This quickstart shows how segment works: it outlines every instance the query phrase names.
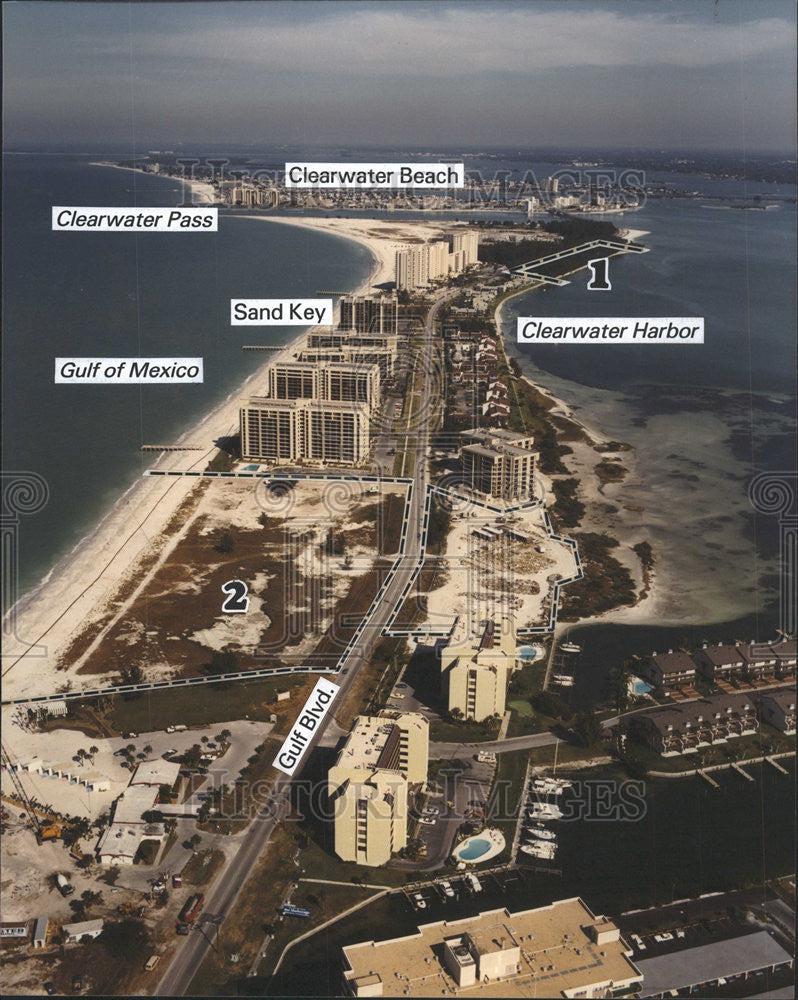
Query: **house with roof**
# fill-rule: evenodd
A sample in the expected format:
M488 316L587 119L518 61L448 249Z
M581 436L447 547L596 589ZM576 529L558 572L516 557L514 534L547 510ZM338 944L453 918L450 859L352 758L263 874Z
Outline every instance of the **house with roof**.
M694 684L696 677L696 663L689 653L683 650L668 650L667 654L654 652L643 661L643 671L647 679L653 687L674 688Z
M742 675L745 666L745 662L739 644L726 644L720 643L713 645L705 644L693 653L693 658L699 671L707 680L714 681L720 679L725 680Z
M780 688L768 692L761 697L761 712L763 720L786 735L796 735L796 696L794 688Z
M660 707L633 715L629 720L634 732L661 756L671 756L694 753L702 749L725 743L731 739L754 734L759 729L759 720L751 697L746 694L721 695L684 702L680 705Z

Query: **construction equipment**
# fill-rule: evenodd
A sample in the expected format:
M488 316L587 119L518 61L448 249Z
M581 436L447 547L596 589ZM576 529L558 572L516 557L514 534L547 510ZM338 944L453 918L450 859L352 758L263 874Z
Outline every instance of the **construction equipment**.
M62 838L63 826L59 821L51 821L53 822L40 823L39 838L40 842L50 840L56 840Z
M2 762L11 780L15 790L28 816L31 827L36 835L37 841L41 843L42 825L30 799L23 785L10 752L3 743L1 750L2 754Z

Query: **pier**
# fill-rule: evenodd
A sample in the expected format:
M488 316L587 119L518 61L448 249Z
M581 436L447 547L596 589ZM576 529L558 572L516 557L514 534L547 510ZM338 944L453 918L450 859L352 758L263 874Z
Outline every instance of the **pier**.
M240 348L244 351L277 351L286 349L290 346L286 344L280 344L276 345L245 345Z
M762 759L770 764L777 770L783 774L788 774L787 770L779 764L775 758L771 756L766 756Z
M755 781L754 777L747 772L736 762L732 762L731 766L736 772L740 774L746 779L751 782Z
M207 447L201 446L187 446L171 445L149 444L143 444L140 449L143 452L160 452L207 451Z
M719 789L719 784L708 774L703 770L698 770L696 773L703 778L712 786L716 789Z

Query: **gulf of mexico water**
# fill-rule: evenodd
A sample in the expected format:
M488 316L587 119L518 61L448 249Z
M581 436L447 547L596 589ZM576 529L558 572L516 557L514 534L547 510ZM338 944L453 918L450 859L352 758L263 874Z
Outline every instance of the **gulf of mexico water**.
M633 445L632 474L618 487L607 488L608 502L616 508L616 534L626 540L647 539L655 550L658 596L652 608L652 624L729 623L730 630L744 624L749 636L771 633L777 623L775 604L779 578L777 517L754 514L747 492L751 478L759 472L795 473L795 277L794 273L795 205L783 204L776 211L711 211L699 200L652 200L641 210L618 216L602 216L621 226L649 231L641 240L651 253L610 259L611 292L587 291L588 272L573 274L570 285L531 292L508 301L501 315L507 347L528 375L563 399L577 416L604 438ZM516 318L520 316L701 316L706 320L704 345L517 345Z
M317 289L354 289L367 277L372 257L364 247L327 234L233 216L221 216L218 234L52 233L51 206L173 206L182 202L182 186L173 180L90 164L103 156L21 155L6 156L4 167L4 467L7 473L31 471L41 474L49 484L49 501L42 511L22 517L19 594L32 588L82 539L155 457L139 450L143 443L171 443L226 397L266 359L266 355L239 349L246 343L283 343L296 337L301 328L230 327L230 298L313 297ZM205 384L178 386L67 386L54 384L54 358L73 356L203 356Z

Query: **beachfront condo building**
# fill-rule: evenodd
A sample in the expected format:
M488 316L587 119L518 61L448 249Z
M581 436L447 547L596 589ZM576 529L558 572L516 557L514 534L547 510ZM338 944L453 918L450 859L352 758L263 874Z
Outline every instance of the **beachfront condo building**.
M240 425L242 456L245 460L279 464L300 462L357 465L368 457L370 438L370 417L368 405L364 402L323 400L310 398L276 399L265 397L252 397L240 410Z
M395 256L396 288L411 290L426 287L431 281L449 274L449 247L447 241L435 241L417 246L411 246L397 250Z
M513 615L505 614L494 620L483 621L476 635L469 634L466 620L457 620L450 643L441 649L441 687L449 712L458 711L464 719L480 722L494 715L502 716L505 712L507 685L516 664L516 623Z
M417 246L407 246L396 251L395 260L395 278L396 288L411 290L424 288L431 282L448 274L461 273L478 261L479 236L477 232L469 231L455 234L451 239L451 249L448 241L437 241Z
M463 269L478 262L479 234L473 230L461 233L455 234L452 239L452 254L463 254Z
M340 314L339 319L339 327L343 330L349 330L359 333L376 333L396 336L398 332L398 299L396 293L389 295L363 295L359 296L345 295L339 301Z
M348 994L355 997L464 995L468 997L521 997L542 996L576 998L637 995L644 976L632 960L632 950L621 936L618 926L605 917L594 915L581 898L570 898L516 913L502 907L453 920L441 920L420 925L416 932L391 939L361 941L342 947L343 977Z
M383 379L390 378L393 374L398 355L399 337L392 334L366 333L357 333L349 331L311 331L305 338L296 355L297 360L321 363L336 361L359 365L376 364Z
M421 714L384 711L375 717L357 717L333 767L328 771L328 794L333 819L335 852L340 859L374 867L384 864L407 844L408 798L410 791L426 783L428 763L429 729L428 721Z
M499 428L466 430L462 433L460 455L463 486L477 493L509 501L525 501L534 497L534 477L537 464L538 454L532 450L534 446L533 437Z
M365 403L371 412L380 406L380 368L375 364L364 365L342 362L330 362L323 365L313 363L286 360L273 362L267 370L268 389L266 394L272 399L314 399L338 402L343 401Z

